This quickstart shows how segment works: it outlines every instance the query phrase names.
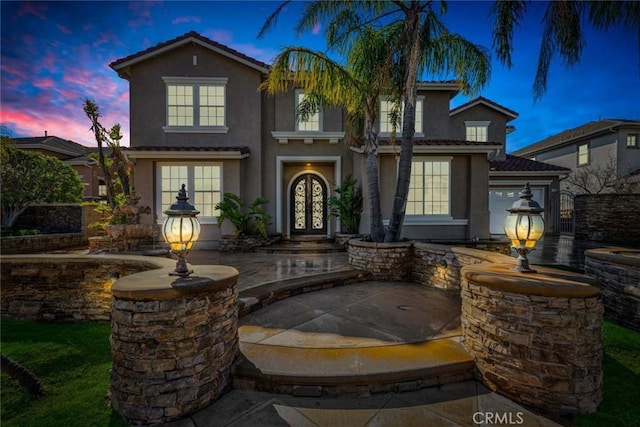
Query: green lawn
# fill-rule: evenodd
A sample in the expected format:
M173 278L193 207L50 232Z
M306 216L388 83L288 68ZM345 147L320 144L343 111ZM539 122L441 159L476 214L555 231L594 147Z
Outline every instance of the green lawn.
M1 392L1 414L2 426L121 426L128 425L110 408L107 396L109 385L109 372L111 365L109 343L109 323L44 323L6 319L2 319L1 328L2 353L34 372L44 384L48 394L44 398L33 400L12 380L3 373ZM574 417L574 423L579 426L640 426L640 406L637 401L640 388L640 333L633 332L610 322L604 322L604 399L596 414Z
M44 384L48 396L34 400L15 382L3 373L0 393L1 403L0 413L3 427L16 426L127 426L125 422L109 405L108 396L111 361L109 342L110 326L107 322L81 323L45 323L19 320L1 319L1 352L37 375Z

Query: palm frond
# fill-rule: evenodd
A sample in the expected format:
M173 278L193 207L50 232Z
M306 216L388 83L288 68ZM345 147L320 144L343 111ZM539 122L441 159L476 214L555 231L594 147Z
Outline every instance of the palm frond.
M513 49L513 39L514 27L519 25L526 11L528 2L524 0L497 0L493 5L491 9L490 14L495 16L492 39L493 47L496 51L498 59L509 67L512 67L512 62L511 53Z
M278 18L280 14L292 0L286 0L281 3L276 9L273 13L268 16L260 30L257 36L258 39L262 38L272 27L275 27Z

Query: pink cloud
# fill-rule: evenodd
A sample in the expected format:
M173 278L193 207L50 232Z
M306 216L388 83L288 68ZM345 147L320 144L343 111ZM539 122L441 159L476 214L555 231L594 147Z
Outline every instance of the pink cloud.
M160 2L147 1L143 2L129 2L129 10L133 13L133 18L128 21L128 26L133 29L138 28L144 26L153 26L154 22L151 16L151 8L156 5L161 3Z
M37 80L32 82L32 85L40 89L50 88L54 86L54 81L50 78L42 78L44 79Z
M224 44L230 44L233 38L232 33L224 30L210 30L204 32L203 35L208 38L219 43Z
M22 8L17 12L18 16L33 15L37 17L42 20L47 20L43 12L47 10L48 6L44 3L36 2L22 2Z
M23 62L10 58L3 58L2 62L0 65L0 69L3 73L3 80L5 79L7 74L14 76L22 80L27 80L29 76L26 71L29 68Z
M117 35L116 35L110 31L106 32L101 32L98 39L97 39L92 43L93 47L97 47L101 45L107 44L116 45L122 45L122 43Z
M61 25L57 25L57 28L64 34L72 34L72 32L68 27Z
M312 34L316 35L320 33L322 26L320 22L316 22L313 27L312 32Z
M276 56L278 52L276 50L259 48L252 44L233 44L228 45L235 50L251 57L258 60L262 61L266 63L271 63Z
M177 17L173 19L172 24L176 25L177 24L181 24L188 23L192 22L199 23L201 22L201 18L198 16L184 16L182 17Z

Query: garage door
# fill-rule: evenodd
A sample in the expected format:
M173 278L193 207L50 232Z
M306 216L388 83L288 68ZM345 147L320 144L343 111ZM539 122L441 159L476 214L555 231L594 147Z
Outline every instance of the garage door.
M504 223L508 213L507 211L519 197L522 187L517 188L491 188L489 196L490 224L490 234L504 234ZM533 199L544 209L544 187L532 187L531 191L533 195Z

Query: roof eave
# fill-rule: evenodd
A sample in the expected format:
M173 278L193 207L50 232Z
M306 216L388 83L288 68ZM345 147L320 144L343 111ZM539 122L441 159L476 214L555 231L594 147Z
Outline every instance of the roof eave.
M564 176L569 175L571 171L510 171L499 171L489 170L489 176Z
M250 67L264 74L268 73L268 68L262 67L245 59L196 38L192 36L182 39L171 44L158 48L125 61L119 63L116 61L110 65L111 68L118 72L119 76L126 79L121 73L120 71L133 65L174 49L189 43L194 43L209 49L217 53L227 57ZM130 76L130 72L127 70L125 75Z
M237 150L231 151L170 151L160 150L138 151L133 151L127 150L126 154L129 159L168 159L166 160L176 159L181 160L198 158L196 159L219 160L234 160L247 158L249 157L249 153Z

